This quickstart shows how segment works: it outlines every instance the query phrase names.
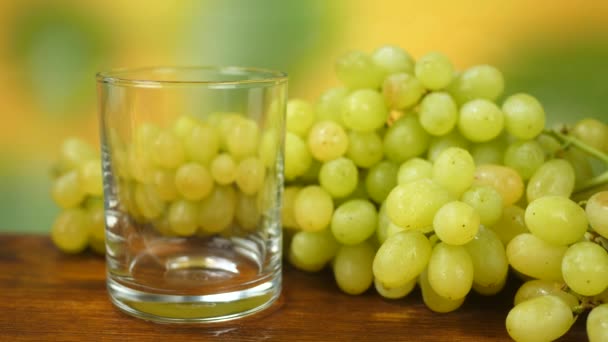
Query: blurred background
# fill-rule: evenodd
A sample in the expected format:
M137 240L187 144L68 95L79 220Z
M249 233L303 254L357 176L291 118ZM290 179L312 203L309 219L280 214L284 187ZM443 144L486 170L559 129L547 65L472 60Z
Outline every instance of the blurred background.
M0 175L0 231L48 232L58 210L50 199L50 170L63 140L70 136L77 136L97 145L97 125L94 72L118 67L164 65L199 65L222 64L255 66L286 70L290 75L290 96L314 101L324 89L338 84L333 72L334 59L352 48L369 52L383 44L400 45L416 57L434 49L449 55L458 69L481 63L495 65L504 72L508 93L525 91L540 98L553 122L572 122L585 116L608 121L608 2L560 0L461 1L443 0L414 1L408 0L315 0L285 1L281 0L83 1L1 0L0 5Z

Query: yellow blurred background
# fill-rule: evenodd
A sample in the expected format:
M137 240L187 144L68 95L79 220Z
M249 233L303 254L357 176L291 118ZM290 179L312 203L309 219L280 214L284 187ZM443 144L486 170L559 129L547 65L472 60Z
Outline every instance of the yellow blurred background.
M572 122L581 117L594 117L608 122L608 1L536 0L487 1L333 0L284 1L280 0L85 1L59 0L52 1L2 0L0 4L0 197L1 231L47 232L57 211L50 198L50 169L62 142L67 136L77 136L97 145L97 130L94 72L118 67L164 65L243 65L280 69L290 73L290 97L299 97L313 101L326 88L338 84L333 72L333 60L350 49L360 49L369 52L379 45L390 44L400 45L416 57L433 50L441 51L451 57L457 69L484 63L495 65L504 72L508 93L526 91L536 96L543 102L552 122Z

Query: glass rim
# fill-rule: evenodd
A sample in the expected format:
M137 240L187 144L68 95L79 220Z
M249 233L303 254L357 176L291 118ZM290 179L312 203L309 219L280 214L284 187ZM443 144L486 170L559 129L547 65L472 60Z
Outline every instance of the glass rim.
M227 86L277 84L286 83L289 75L285 72L269 69L253 67L229 66L211 66L161 66L139 67L129 67L112 69L96 73L96 79L98 83L151 87L157 87L165 85L196 85L219 86ZM190 71L215 71L219 74L234 75L249 75L258 74L261 76L255 78L234 80L220 80L214 81L202 79L200 80L181 80L177 79L169 80L157 80L128 76L131 74L150 71Z

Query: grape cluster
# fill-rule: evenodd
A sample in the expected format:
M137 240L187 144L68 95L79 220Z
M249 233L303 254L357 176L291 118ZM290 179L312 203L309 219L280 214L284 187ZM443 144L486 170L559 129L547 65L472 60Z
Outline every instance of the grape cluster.
M314 104L297 98L287 103L287 133L285 143L285 177L287 181L282 206L287 261L299 269L315 272L330 265L339 289L349 294L361 294L373 285L381 297L402 298L420 286L424 303L435 312L450 312L461 306L470 290L489 296L502 291L510 268L525 280L505 323L509 334L517 341L553 340L566 333L576 316L590 307L588 330L591 341L607 340L608 247L608 192L598 192L596 187L608 181L607 173L595 177L590 162L593 156L608 163L608 126L594 119L582 120L573 127L544 131L546 116L541 103L528 93L513 94L499 103L505 85L501 71L489 65L480 65L458 72L447 57L434 51L416 60L397 46L382 46L369 55L360 51L349 52L336 62L336 75L344 86L326 90ZM584 207L575 199L586 191L597 192Z

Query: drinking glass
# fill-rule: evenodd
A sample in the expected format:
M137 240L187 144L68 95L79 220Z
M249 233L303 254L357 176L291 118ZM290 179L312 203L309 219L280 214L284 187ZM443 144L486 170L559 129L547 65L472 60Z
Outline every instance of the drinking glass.
M241 317L269 307L279 296L281 289L281 233L280 210L283 182L284 117L287 88L287 74L269 70L235 67L163 67L157 68L125 69L98 73L97 78L98 98L101 132L106 229L107 285L111 301L124 312L148 320L160 322L217 322Z

